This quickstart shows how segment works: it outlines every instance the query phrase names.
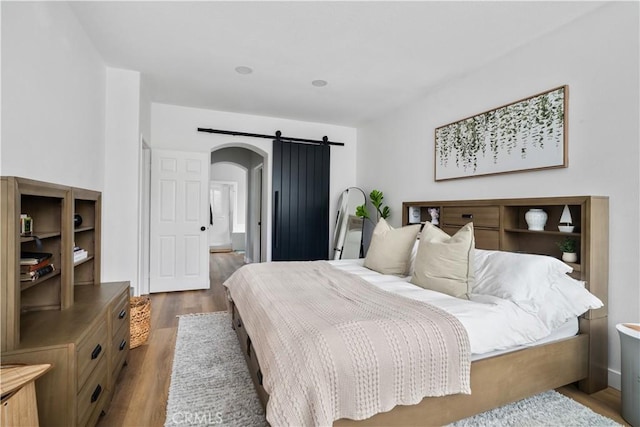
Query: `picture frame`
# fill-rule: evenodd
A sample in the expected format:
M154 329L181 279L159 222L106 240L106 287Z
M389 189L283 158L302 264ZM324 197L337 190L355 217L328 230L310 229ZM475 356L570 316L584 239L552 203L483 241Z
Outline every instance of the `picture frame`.
M435 129L435 150L434 181L440 181L488 175L568 167L567 121L568 99L568 86L564 85L440 127Z

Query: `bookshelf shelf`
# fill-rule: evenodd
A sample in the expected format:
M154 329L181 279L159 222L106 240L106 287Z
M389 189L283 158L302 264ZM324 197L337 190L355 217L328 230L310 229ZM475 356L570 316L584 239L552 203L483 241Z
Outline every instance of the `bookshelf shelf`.
M562 236L573 237L580 238L580 232L574 232L570 233L550 230L538 231L525 229L513 228L505 228L504 232L515 233L535 234L544 235L551 235Z
M61 235L60 231L35 231L29 235L20 235L21 243L36 241L38 239L42 240L51 238L60 237Z
M94 256L89 255L87 258L81 260L74 263L74 267L80 266L81 265L87 262L93 261L94 260Z
M92 231L96 228L92 227L78 227L74 229L75 234L76 233L80 233L85 232Z
M21 281L20 284L20 291L24 291L35 286L44 282L56 276L60 275L60 270L54 270L54 271L43 276L35 280L31 281Z

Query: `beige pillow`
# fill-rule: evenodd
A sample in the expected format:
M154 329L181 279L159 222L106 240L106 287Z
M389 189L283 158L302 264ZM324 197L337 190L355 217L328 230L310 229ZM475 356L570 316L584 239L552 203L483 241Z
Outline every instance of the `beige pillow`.
M451 295L455 297L467 299L474 281L473 252L475 245L473 223L469 223L464 226L452 237L443 231L427 222L420 236L420 241L414 267L414 272L410 281L417 286Z
M407 275L409 268L411 252L421 225L408 226L397 229L392 228L382 217L374 229L370 245L364 261L364 266L370 269L383 274L401 275L402 276Z

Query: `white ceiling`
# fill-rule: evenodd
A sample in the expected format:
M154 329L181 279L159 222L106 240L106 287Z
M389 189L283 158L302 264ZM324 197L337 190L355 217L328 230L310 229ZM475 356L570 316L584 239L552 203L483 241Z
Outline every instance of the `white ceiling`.
M243 113L354 126L426 94L437 85L473 70L601 6L603 2L365 2L220 2L216 1L188 2L108 2L69 2L80 22L108 65L140 71L148 84L152 101L156 102ZM233 70L238 66L250 66L255 72L241 76ZM326 79L330 84L321 88L310 85L314 79Z

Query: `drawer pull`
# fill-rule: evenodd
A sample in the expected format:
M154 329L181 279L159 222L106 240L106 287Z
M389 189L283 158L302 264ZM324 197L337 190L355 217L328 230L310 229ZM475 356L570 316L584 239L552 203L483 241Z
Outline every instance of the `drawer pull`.
M98 344L94 349L91 354L91 358L92 360L97 358L101 352L102 350L102 348L100 344Z
M101 393L102 389L101 385L99 384L98 384L91 396L91 403L94 403L99 397Z
M462 214L462 216L461 214L462 218L468 219L472 219L473 218L473 214Z
M119 347L119 351L121 351L125 349L127 343L126 340L123 339Z
M126 315L126 309L122 309L118 316L119 319L123 319Z
M240 327L238 328L242 327L240 319L238 319L237 323L237 327Z

